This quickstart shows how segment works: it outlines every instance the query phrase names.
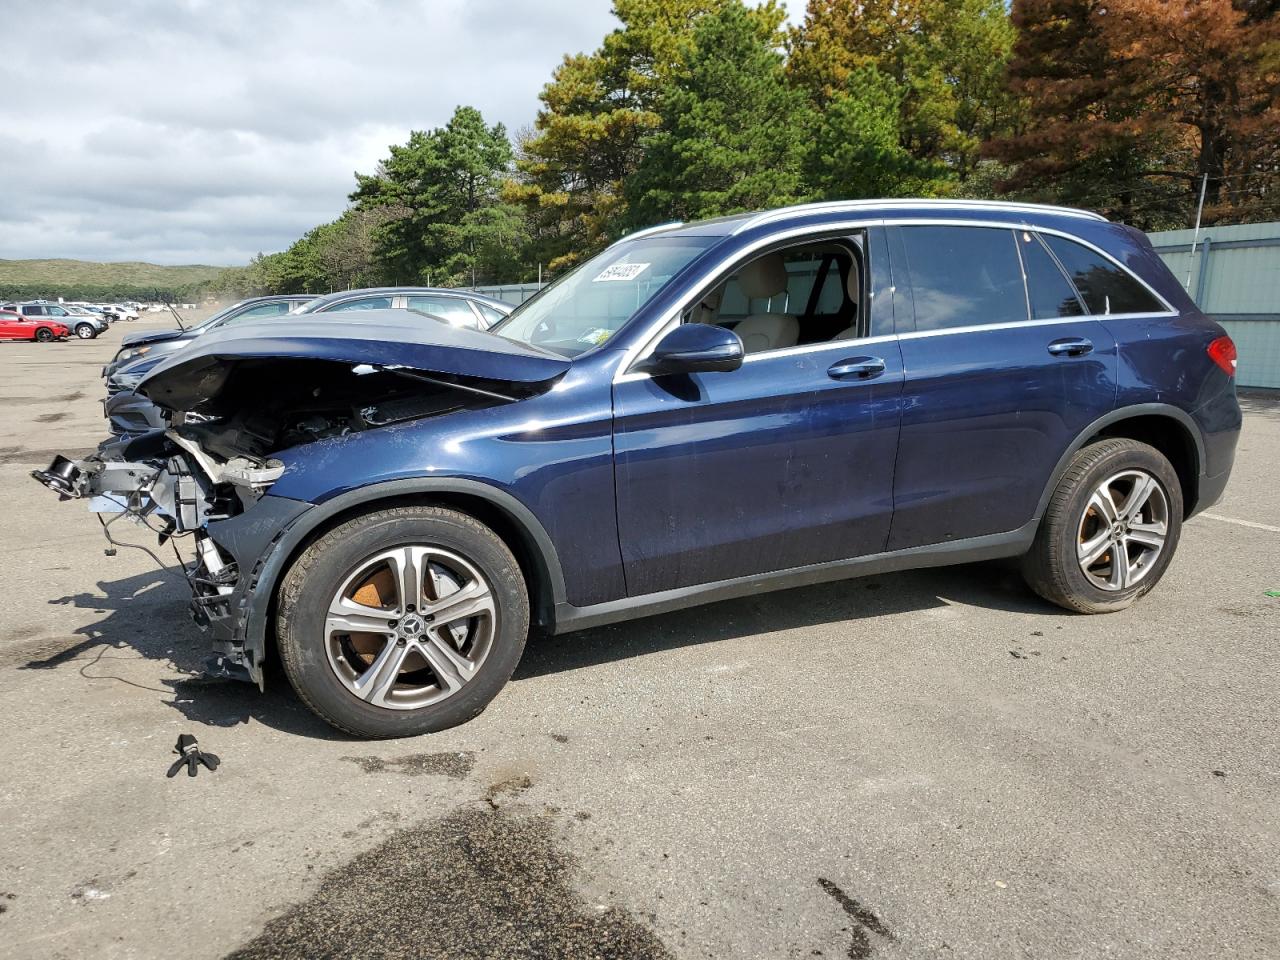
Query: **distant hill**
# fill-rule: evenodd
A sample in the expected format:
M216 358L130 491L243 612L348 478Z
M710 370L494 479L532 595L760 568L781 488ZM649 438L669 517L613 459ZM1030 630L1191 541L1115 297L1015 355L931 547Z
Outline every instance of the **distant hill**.
M0 297L64 297L70 299L95 299L111 297L145 299L157 294L191 296L210 284L227 268L208 265L161 265L139 262L102 263L65 259L0 260Z

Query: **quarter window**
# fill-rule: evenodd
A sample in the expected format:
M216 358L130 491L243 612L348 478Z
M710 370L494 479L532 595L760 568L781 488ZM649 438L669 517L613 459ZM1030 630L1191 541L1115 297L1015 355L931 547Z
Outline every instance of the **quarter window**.
M507 315L500 311L486 304L473 301L473 305L478 308L490 325L503 319Z
M1085 246L1060 236L1045 234L1044 240L1071 277L1090 313L1095 315L1160 312L1166 309L1150 292L1118 265Z
M1071 283L1035 233L1020 230L1017 234L1025 272L1032 318L1038 320L1082 315L1086 312Z
M423 314L444 320L453 326L474 328L478 325L475 315L465 300L447 297L412 296L407 299L407 309Z
M1007 228L932 226L907 226L900 228L911 280L917 330L926 331L1027 321L1027 302L1014 233Z

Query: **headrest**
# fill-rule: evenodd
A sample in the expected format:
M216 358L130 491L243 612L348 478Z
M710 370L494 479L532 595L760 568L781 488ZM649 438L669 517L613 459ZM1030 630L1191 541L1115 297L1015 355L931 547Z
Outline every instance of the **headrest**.
M849 300L856 304L860 302L861 295L860 274L858 264L856 260L850 260L849 269L846 287Z
M762 256L744 266L738 273L738 280L745 295L751 299L770 298L784 292L787 287L787 274L784 261L780 254L775 253Z

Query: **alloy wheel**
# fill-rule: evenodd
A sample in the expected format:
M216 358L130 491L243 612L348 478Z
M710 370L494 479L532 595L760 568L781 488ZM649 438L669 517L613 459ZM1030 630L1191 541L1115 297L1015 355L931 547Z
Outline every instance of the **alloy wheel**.
M1090 496L1078 528L1077 557L1084 576L1094 587L1111 592L1123 591L1139 583L1154 567L1165 546L1169 527L1169 502L1166 492L1156 478L1144 470L1128 469L1113 475L1098 486Z
M325 647L331 669L350 693L373 706L411 711L452 697L474 678L493 646L496 629L496 605L491 586L479 569L462 555L433 546L411 545L384 550L360 563L344 580L330 603L325 622Z
M93 327L87 324L82 324L76 328L76 335L82 339L91 339L96 335Z

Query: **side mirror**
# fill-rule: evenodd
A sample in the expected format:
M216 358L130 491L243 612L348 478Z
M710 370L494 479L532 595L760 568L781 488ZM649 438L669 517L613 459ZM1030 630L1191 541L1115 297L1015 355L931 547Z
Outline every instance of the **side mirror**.
M700 372L726 372L738 369L742 364L745 352L742 341L732 330L714 325L692 323L679 325L661 338L651 355L639 369L655 375L686 374Z

